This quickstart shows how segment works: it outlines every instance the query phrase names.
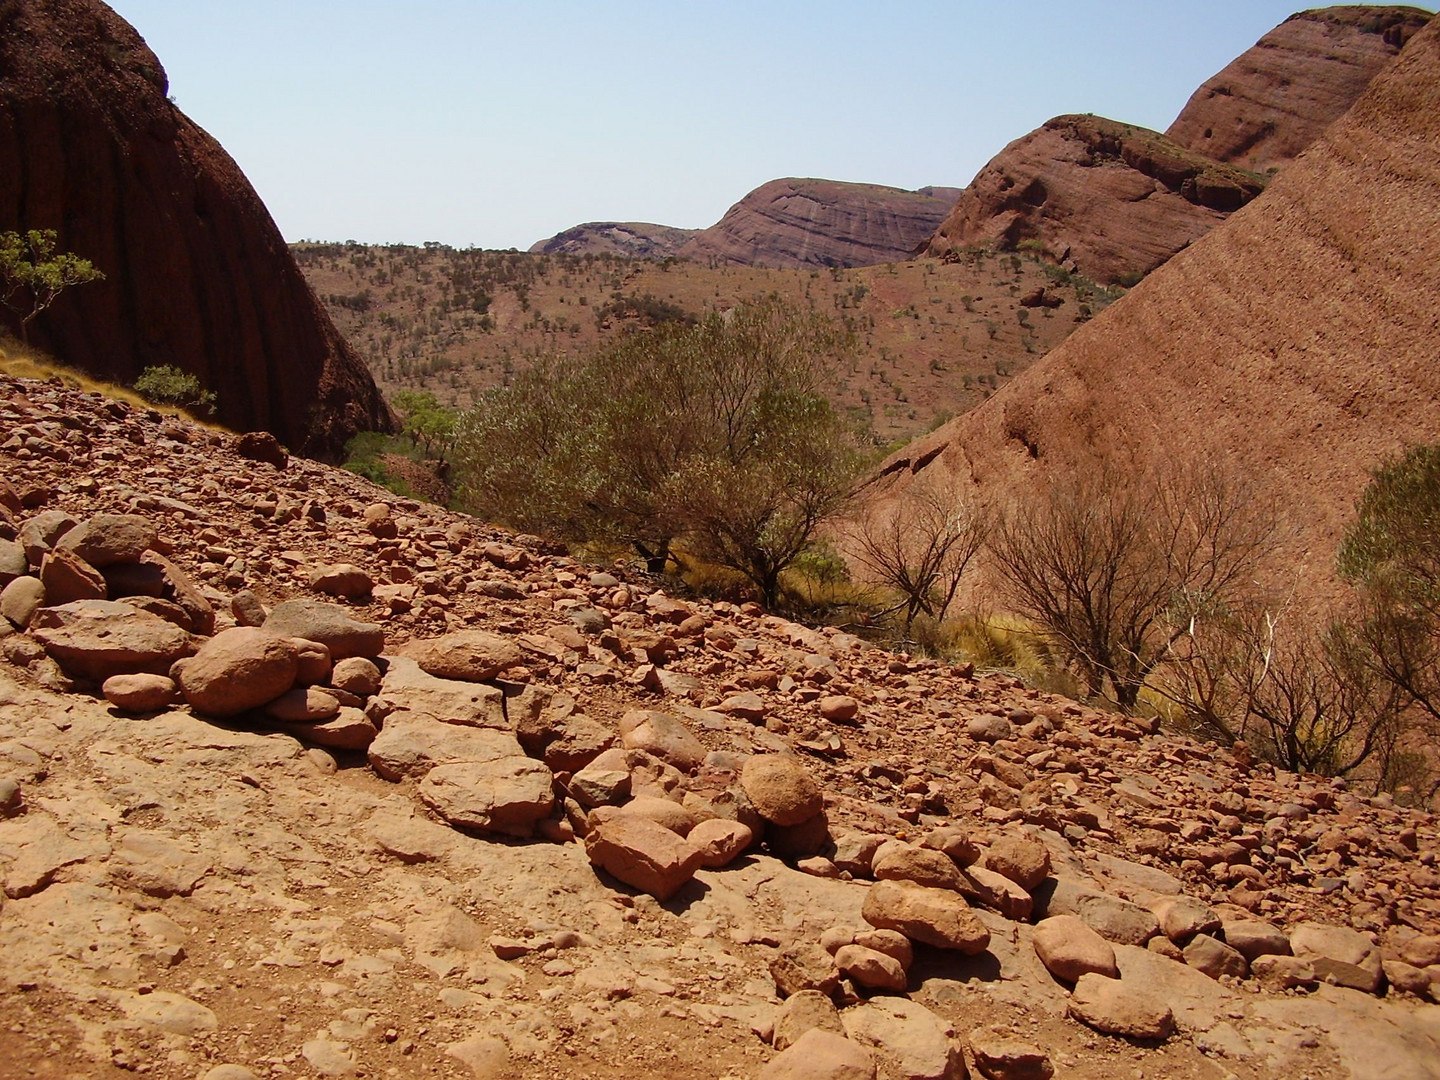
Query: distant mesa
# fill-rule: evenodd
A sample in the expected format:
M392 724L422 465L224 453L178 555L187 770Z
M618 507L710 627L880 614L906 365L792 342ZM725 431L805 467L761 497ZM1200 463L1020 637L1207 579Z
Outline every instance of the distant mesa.
M12 0L0 5L0 230L54 228L61 248L88 258L107 275L107 281L67 292L31 326L31 341L57 358L114 382L131 383L147 366L172 365L196 375L218 396L220 422L237 429L268 429L296 452L332 457L359 430L388 428L391 416L363 363L341 337L307 285L266 209L231 157L167 99L168 80L159 61L137 32L99 0Z
M1417 7L1341 6L1302 12L1286 20L1197 90L1165 134L1180 145L1222 161L1260 172L1285 166L1311 144L1328 125L1346 112L1376 75L1390 63L1408 40L1433 17Z
M680 229L658 224L634 222L592 222L573 227L532 245L528 250L534 254L608 255L632 258L661 260L675 256L680 247L698 234L699 230Z
M1224 455L1279 511L1276 550L1289 576L1278 587L1328 588L1340 539L1374 465L1412 444L1440 442L1439 326L1435 317L1434 273L1440 254L1440 21L1418 32L1347 113L1276 177L1265 193L1175 258L980 406L897 452L881 468L890 497L899 497L917 477L952 475L984 495L1015 496L1108 459L1119 465Z
M654 224L605 222L580 225L530 247L531 253L603 254L659 259L678 257L704 262L785 268L866 266L907 259L937 228L962 192L958 188L931 186L912 191L877 185L814 179L784 178L760 186L730 208L718 223L705 230L682 230Z
M878 185L812 179L784 178L765 183L731 207L718 223L702 232L679 249L679 256L701 261L774 267L859 267L907 259L944 220L959 193L956 188L932 187L911 191Z
M1092 116L1060 116L1008 146L981 170L925 248L925 253L939 258L968 247L992 247L1004 250L1029 249L1107 285L1148 273L1263 191L1265 179L1199 155L1150 130Z

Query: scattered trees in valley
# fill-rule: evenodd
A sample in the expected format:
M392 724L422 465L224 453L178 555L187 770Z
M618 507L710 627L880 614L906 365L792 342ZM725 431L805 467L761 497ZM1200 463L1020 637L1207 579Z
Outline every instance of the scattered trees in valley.
M619 540L631 545L658 571L674 558L677 540L688 553L743 573L771 606L778 597L781 573L811 546L821 524L836 514L847 501L859 462L855 441L824 395L833 365L851 343L831 321L772 299L713 314L695 325L663 324L582 357L542 359L504 387L489 391L459 422L454 459L460 496L474 512L522 528L583 540Z

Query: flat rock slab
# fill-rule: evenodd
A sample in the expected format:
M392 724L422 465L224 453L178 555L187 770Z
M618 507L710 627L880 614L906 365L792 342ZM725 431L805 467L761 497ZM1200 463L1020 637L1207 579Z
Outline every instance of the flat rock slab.
M412 642L405 651L424 671L437 677L472 682L482 682L494 679L507 669L523 663L526 657L520 646L511 638L476 629L467 629L437 638Z
M854 1041L874 1048L896 1074L909 1080L959 1080L967 1075L962 1053L951 1024L919 1003L902 997L892 998L877 998L867 1003L844 1011L841 1018L847 1035Z
M376 657L384 650L384 633L379 625L354 619L344 607L330 603L307 600L289 600L276 605L262 624L265 630L287 637L297 637L325 644L330 650L332 659L336 661L353 656Z
M426 714L446 723L510 731L512 725L507 719L502 691L498 687L486 684L439 677L429 674L411 657L391 657L380 684L379 697L391 708Z
M524 757L505 757L485 762L464 762L439 765L427 772L420 785L420 797L451 825L522 837L532 836L536 822L550 814L554 804L552 775L543 763Z
M367 751L369 761L375 772L387 780L398 781L406 777L421 778L437 765L465 762L487 762L502 758L521 756L522 752L513 735L493 729L463 727L442 722L425 713L397 712L388 716L380 733L370 744Z
M84 600L36 611L30 622L30 632L63 669L72 676L100 683L114 675L138 673L167 674L172 663L194 651L190 635L172 623L127 604L100 600Z

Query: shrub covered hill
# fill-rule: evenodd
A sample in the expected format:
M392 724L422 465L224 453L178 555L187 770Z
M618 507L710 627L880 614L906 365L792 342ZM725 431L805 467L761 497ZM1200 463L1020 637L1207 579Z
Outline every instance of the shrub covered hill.
M1043 1076L1365 1080L1440 1076L1440 823L1355 785L1291 773L973 668L880 651L843 632L811 630L747 606L675 599L627 568L589 569L547 547L251 441L241 458L226 435L52 383L1 379L0 392L0 993L5 1076L243 1080L279 1076L814 1078L821 1080Z
M1167 264L985 404L892 456L881 470L897 492L931 470L955 475L989 493L1024 493L1052 478L1104 462L1139 463L1217 455L1232 462L1284 519L1275 542L1286 580L1311 588L1333 579L1338 541L1372 467L1410 444L1440 440L1439 383L1433 264L1440 253L1440 24L1420 31L1345 116L1274 180L1264 194Z
M260 199L226 152L167 99L166 72L137 32L99 0L13 0L0 6L0 230L56 230L60 249L91 260L106 280L68 291L29 328L31 341L63 361L105 379L130 384L146 367L173 366L198 377L218 398L218 420L237 429L268 429L299 452L336 455L356 431L389 427L390 415L366 369L312 294Z

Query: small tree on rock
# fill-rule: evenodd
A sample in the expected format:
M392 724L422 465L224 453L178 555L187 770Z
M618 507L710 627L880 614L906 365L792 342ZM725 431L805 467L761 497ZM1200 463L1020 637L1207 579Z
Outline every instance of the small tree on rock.
M23 234L13 231L0 233L0 302L18 316L21 341L28 343L28 326L40 313L49 308L64 290L72 286L104 279L105 275L88 260L70 253L56 253L57 234L55 230L29 230Z

